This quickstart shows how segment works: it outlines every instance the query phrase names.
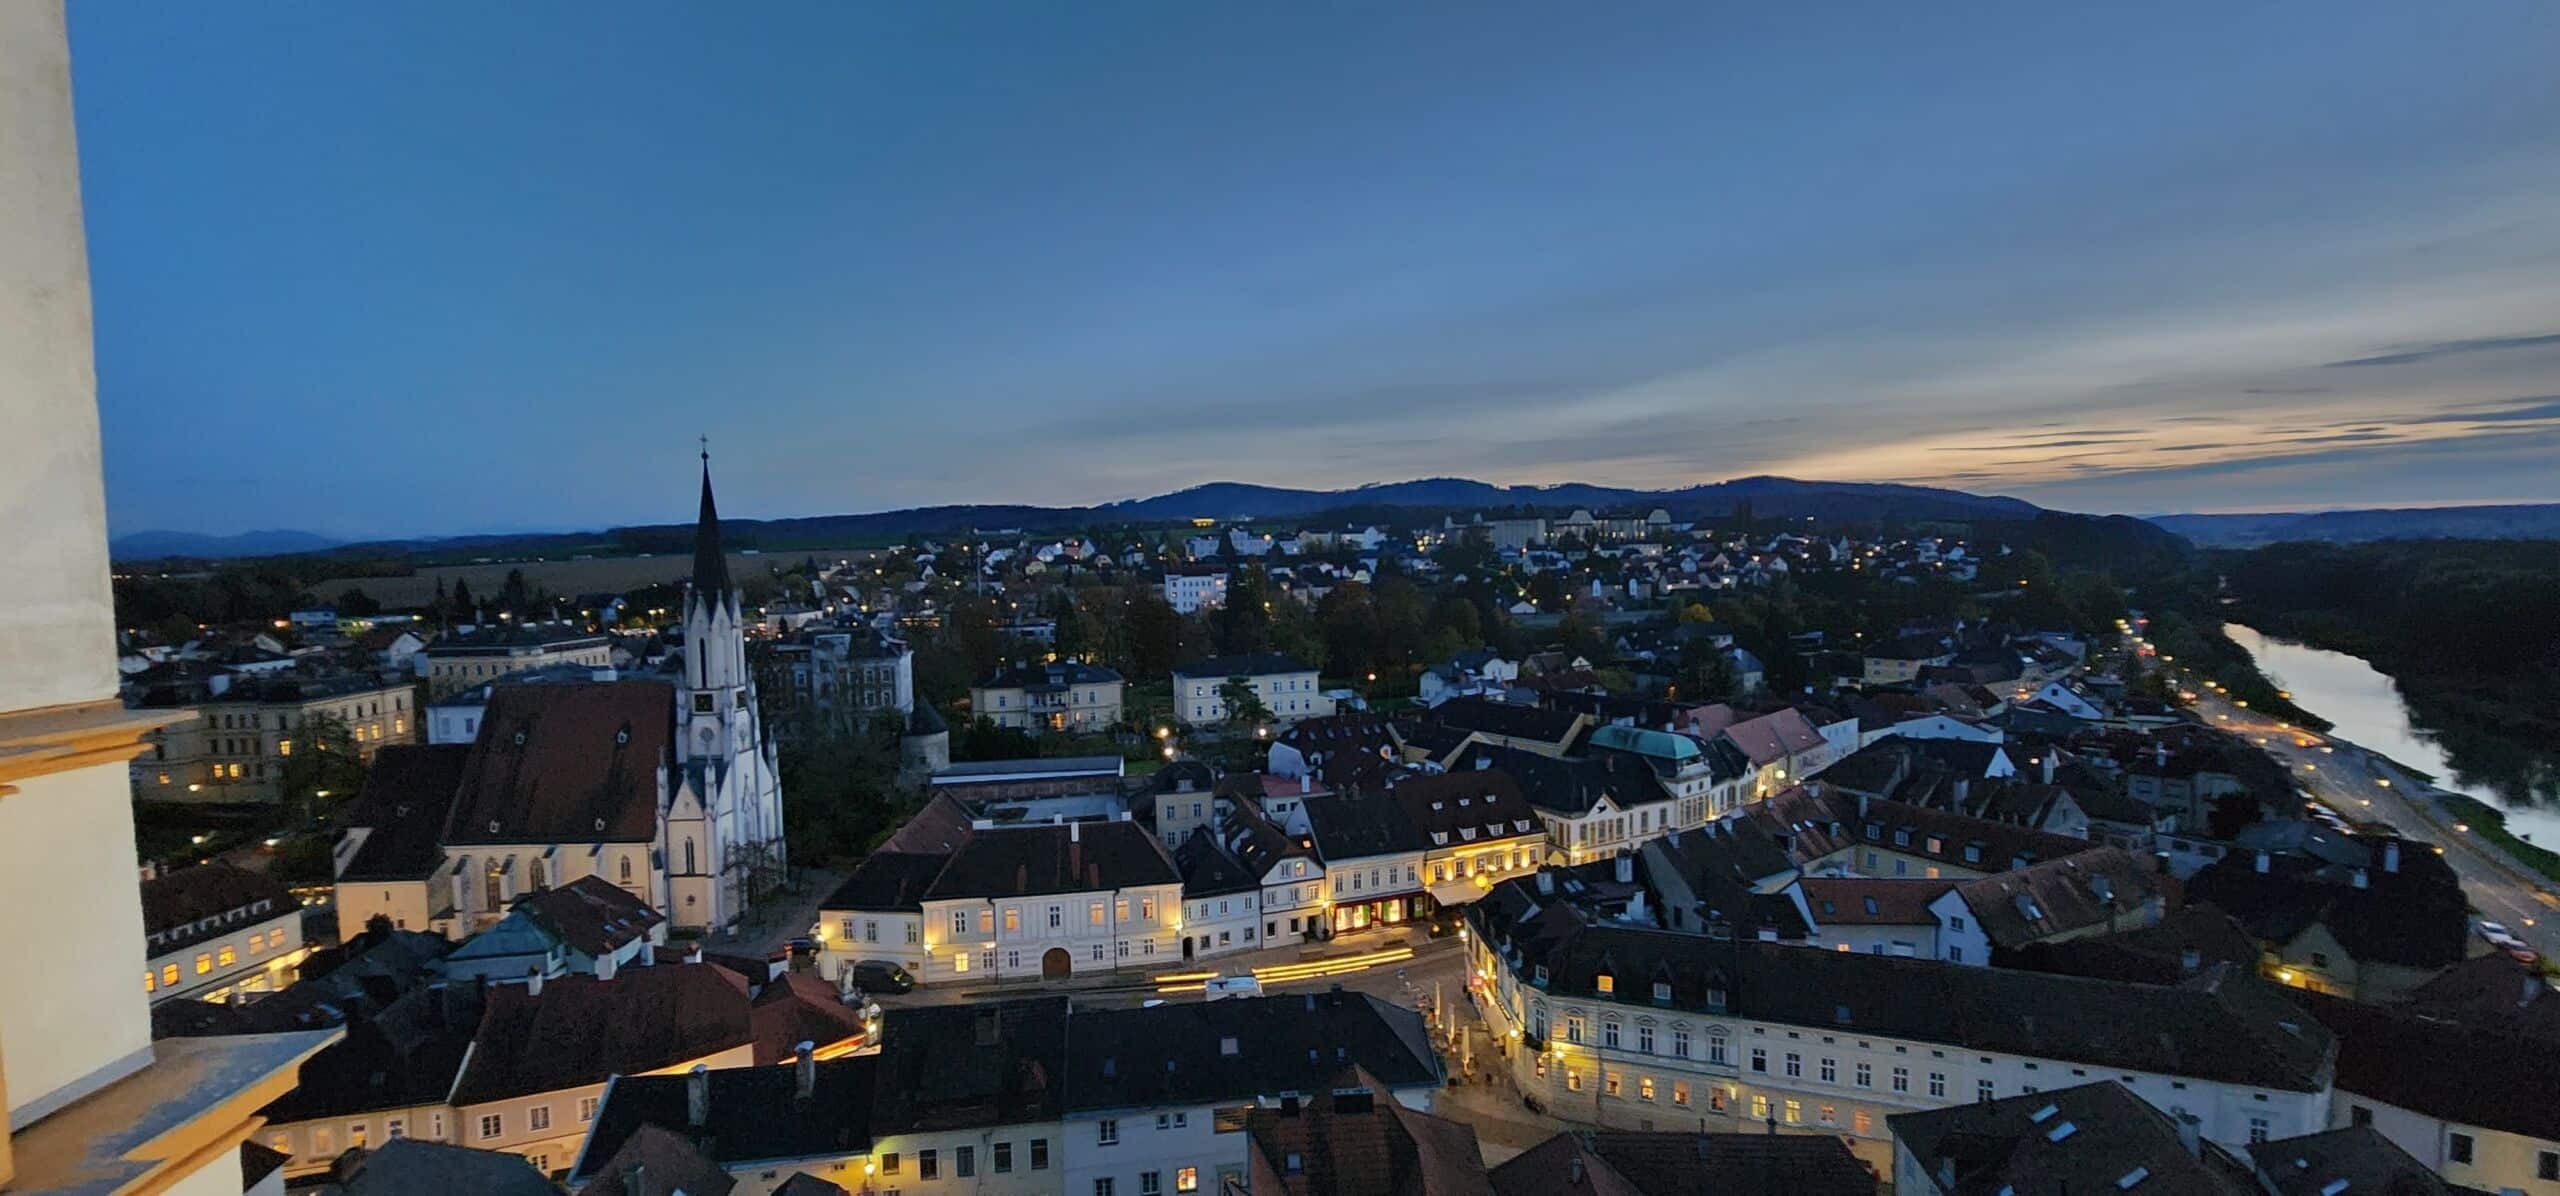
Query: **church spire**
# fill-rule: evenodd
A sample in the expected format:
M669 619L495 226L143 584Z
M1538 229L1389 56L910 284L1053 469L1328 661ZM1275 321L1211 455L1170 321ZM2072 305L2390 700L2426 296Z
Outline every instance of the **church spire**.
M706 437L701 454L702 475L691 587L691 592L714 604L725 601L725 596L732 587L719 533L719 523L709 469Z

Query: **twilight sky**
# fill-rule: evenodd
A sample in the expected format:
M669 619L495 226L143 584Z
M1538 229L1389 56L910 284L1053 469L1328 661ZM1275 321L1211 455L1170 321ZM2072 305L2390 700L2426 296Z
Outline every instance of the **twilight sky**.
M2560 6L2541 0L2153 4L984 4L380 3L136 4L75 0L70 11L114 529L414 534L688 519L695 433L712 435L724 513L763 518L966 501L1090 502L1224 479L1326 487L1431 475L1671 486L1749 474L1941 483L2074 509L2149 512L2560 499Z

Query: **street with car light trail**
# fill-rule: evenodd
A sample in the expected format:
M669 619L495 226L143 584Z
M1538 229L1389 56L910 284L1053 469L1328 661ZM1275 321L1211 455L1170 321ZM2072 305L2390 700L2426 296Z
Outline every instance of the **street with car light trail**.
M2430 784L2356 745L2250 710L2211 682L2171 662L2185 699L2212 726L2244 737L2290 769L2307 794L2351 822L2384 822L2408 838L2434 843L2461 880L2467 897L2483 918L2498 922L2545 957L2560 956L2560 900L2550 882L2532 880L2533 873L2478 837L2426 796Z

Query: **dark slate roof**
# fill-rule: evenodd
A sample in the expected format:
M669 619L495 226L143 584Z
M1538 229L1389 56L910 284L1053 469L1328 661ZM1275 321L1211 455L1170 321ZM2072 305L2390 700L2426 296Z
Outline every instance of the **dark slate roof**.
M924 893L923 899L1025 896L1180 883L1181 876L1157 840L1134 822L1117 820L1063 824L1012 826L973 829Z
M1366 994L1335 989L1330 992L1168 1004L1136 1009L1078 1009L1071 1012L1064 1077L1064 1109L1074 1112L1247 1100L1287 1092L1318 1092L1344 1067L1361 1066L1391 1090L1438 1086L1442 1077L1419 1013Z
M2250 1154L2270 1196L2339 1196L2344 1193L2390 1196L2439 1196L2453 1190L2432 1172L2370 1125L2344 1127L2297 1137L2269 1141L2253 1147Z
M470 750L444 840L449 845L493 843L648 842L656 837L661 768L671 770L674 688L664 681L630 680L600 683L499 687L492 693L477 741Z
M648 1072L754 1041L747 980L733 971L713 964L662 963L655 966L623 968L609 981L575 973L545 981L538 996L521 984L493 985L468 1065L455 1083L452 1102L462 1105L602 1081L612 1075Z
M1247 868L1210 834L1193 834L1175 851L1174 858L1183 875L1183 893L1186 899L1254 891L1259 888L1260 876Z
M1859 953L1846 953L1592 923L1561 906L1546 912L1527 930L1497 926L1470 910L1479 932L1498 945L1508 940L1518 953L1514 968L1526 981L1543 965L1549 994L1650 1008L1653 982L1670 982L1673 1007L1714 1014L1708 991L1721 988L1733 1016L1953 1045L1988 1053L2012 1054L2297 1091L2318 1091L2327 1079L2335 1046L2331 1036L2256 978L2222 967L2177 986L2138 985ZM1638 981L1616 984L1614 997L1599 995L1594 978L1604 972Z
M2226 963L2245 969L2256 969L2263 953L2257 940L2227 914L2209 904L2191 903L2167 913L2155 926L2113 934L2059 942L2036 943L2004 956L2002 966L2092 978L2151 984L2175 984L2202 969ZM2195 967L2186 965L2192 950Z
M2340 1039L2335 1081L2338 1102L2351 1105L2361 1096L2433 1117L2550 1141L2560 1141L2560 1105L2548 1099L2553 1076L2560 1075L2560 1042L2463 1025L2388 1008L2300 992L2291 995Z
M2172 1192L2197 1196L2252 1196L2258 1189L2246 1167L2216 1146L2189 1153L2172 1118L2111 1079L2068 1088L1887 1117L1895 1138L1933 1177L1952 1167L1956 1183L1939 1187L1953 1193L2100 1193L2124 1190Z
M1427 840L1392 799L1376 796L1311 796L1302 801L1318 856L1329 865L1355 859L1424 850Z
M554 1196L558 1189L521 1154L479 1150L410 1138L389 1139L367 1155L338 1190L348 1196L447 1196L451 1193L469 1192L495 1196Z
M1569 746L1588 729L1588 718L1576 712L1474 698L1455 698L1420 713L1417 717L1423 721L1487 735Z
M145 928L150 940L147 954L157 956L184 948L200 940L233 932L250 925L300 913L300 904L288 887L271 875L217 862L175 870L141 882L140 896Z
M440 840L471 751L469 745L389 745L378 750L361 795L346 817L347 826L368 828L369 834L338 877L339 882L424 879L432 875L443 862Z
M1124 679L1115 670L1074 660L1061 660L1044 664L1018 664L999 667L985 678L974 683L976 688L999 689L1022 689L1029 692L1057 692L1073 686L1119 682Z
M1492 1171L1496 1196L1677 1196L1712 1192L1718 1196L1869 1196L1877 1190L1877 1178L1836 1136L1599 1131L1558 1133ZM1573 1165L1578 1156L1583 1165L1577 1182Z
M807 1172L795 1172L773 1191L773 1196L844 1196L847 1190L841 1186L819 1178Z
M485 1012L485 991L480 985L438 983L412 989L375 1016L349 1019L343 1037L302 1062L295 1087L259 1111L271 1122L292 1122L444 1101Z
M1065 997L1038 997L995 1003L891 1008L884 1013L873 1120L877 1135L1058 1119L1070 1006Z
M590 1172L597 1177L578 1189L578 1196L650 1196L654 1193L682 1193L686 1196L727 1196L737 1183L715 1161L687 1139L656 1124L643 1124L623 1139L619 1148ZM628 1183L636 1171L639 1185Z
M869 855L820 907L825 910L893 910L920 911L923 895L950 859L949 854L876 851Z
M1488 767L1511 776L1531 805L1562 814L1579 815L1590 811L1604 794L1623 809L1673 800L1649 764L1631 754L1599 751L1587 757L1560 759L1516 748L1478 743L1465 748L1450 765L1453 772Z
M1514 777L1497 769L1470 769L1441 774L1408 777L1389 788L1387 794L1431 846L1460 846L1522 836L1543 835L1542 825Z
M649 1165L648 1178L656 1182L664 1168L682 1174L693 1166L683 1155L692 1153L719 1165L865 1153L874 1139L873 1107L880 1090L878 1056L855 1056L819 1061L810 1097L797 1096L797 1065L714 1069L705 1074L709 1096L706 1123L697 1128L688 1121L687 1075L619 1075L608 1086L570 1179L590 1183L580 1191L624 1194L615 1160L630 1149ZM666 1191L652 1182L650 1196Z
M2111 928L2138 919L2145 907L2165 904L2162 880L2153 864L2120 848L2098 847L2056 860L2040 862L2022 870L2003 872L1957 883L1956 890L1996 949L2014 949L2034 942L2098 928Z
M1222 679L1239 676L1252 676L1316 671L1314 666L1303 664L1291 657L1277 653L1246 653L1202 658L1177 666L1173 671L1175 676L1202 679Z
M589 876L522 898L513 909L550 932L559 942L587 956L605 956L647 936L653 927L665 921L664 915L619 887L596 876Z
M1435 760L1443 759L1469 741L1471 733L1458 727L1407 718L1393 722L1391 728L1398 742L1404 747L1419 751Z
M2469 936L2467 906L2458 878L2430 846L2400 840L2396 872L2383 868L2383 838L2354 837L2337 841L2355 849L2356 866L2306 854L2269 854L2267 872L2257 872L2258 853L2236 849L2187 881L2189 898L2224 908L2261 939L2285 943L2312 925L2322 925L2357 960L2421 968L2442 968L2463 960ZM2354 887L2355 867L2363 866L2367 887Z
M1264 1169L1280 1180L1274 1196L1490 1196L1492 1190L1473 1127L1408 1108L1381 1091L1377 1079L1356 1066L1335 1073L1305 1101L1284 1107L1255 1106L1247 1112L1245 1129Z

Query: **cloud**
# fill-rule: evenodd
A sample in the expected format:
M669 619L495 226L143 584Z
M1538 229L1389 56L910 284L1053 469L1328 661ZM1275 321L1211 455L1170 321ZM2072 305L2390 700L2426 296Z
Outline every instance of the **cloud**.
M2560 394L2515 399L2491 408L2441 413L2418 422L2516 422L2560 419Z
M2325 363L2327 368L2342 368L2410 364L2429 361L2445 357L2509 349L2560 345L2560 333L2534 335L2464 339L2430 343L2392 353Z

